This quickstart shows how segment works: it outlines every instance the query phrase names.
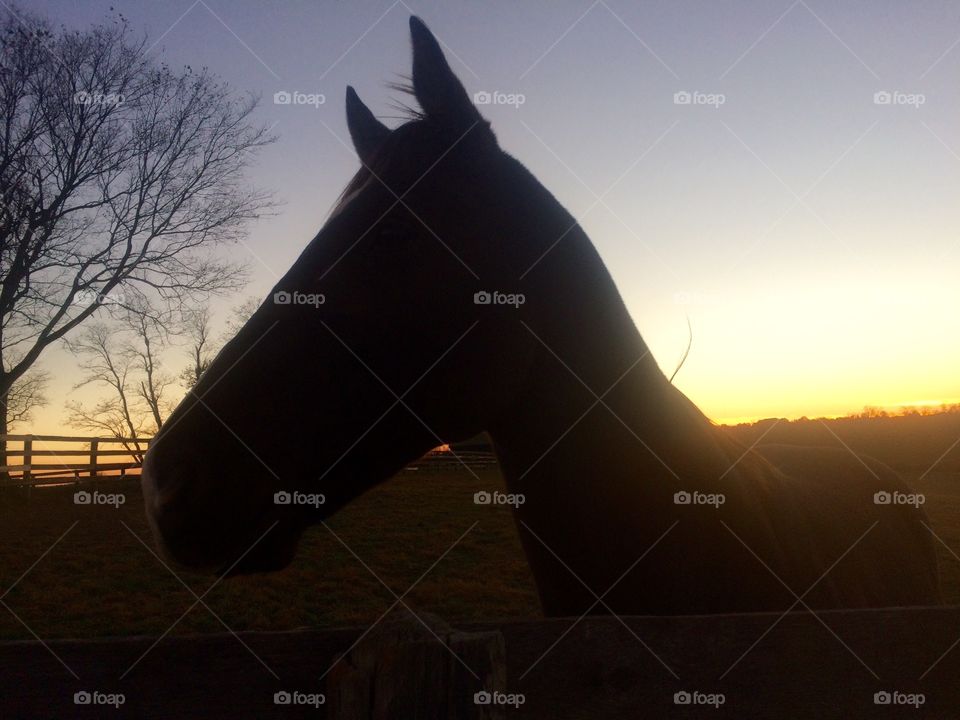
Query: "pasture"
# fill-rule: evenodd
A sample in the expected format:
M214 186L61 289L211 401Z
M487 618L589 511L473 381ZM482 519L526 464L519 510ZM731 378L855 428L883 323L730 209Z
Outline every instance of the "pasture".
M278 573L240 577L220 582L204 599L232 630L274 630L371 624L395 599L371 571L400 596L467 530L472 528L403 599L412 606L451 619L488 619L541 616L535 590L508 507L473 504L477 490L503 488L497 470L478 472L479 481L464 470L454 474L405 472L352 503L323 526L314 527L305 534L301 551L292 566ZM67 529L73 528L3 600L43 639L164 633L196 599L136 538L153 546L137 481L101 482L98 486L102 493L122 493L126 500L119 508L73 504L74 487L0 491L0 584L5 592ZM225 628L199 604L171 630L175 634L221 631ZM32 639L30 632L7 611L0 614L0 639ZM212 574L176 571L199 596L217 580Z
M403 473L358 499L328 521L329 530L321 525L307 531L295 562L283 572L222 580L203 599L231 630L279 630L370 625L396 600L374 574L399 596L428 571L403 600L416 610L434 613L453 623L542 617L534 586L509 507L474 504L473 495L479 490L504 489L500 474L494 469L479 473L479 481L464 471L440 473ZM75 505L72 486L50 489L0 490L0 593L17 583L3 600L41 639L163 634L196 600L137 538L152 546L137 482L100 482L102 493L122 493L126 500L120 507ZM914 487L926 495L926 508L936 534L960 555L960 472L932 472ZM195 606L170 632L174 635L225 631L224 626L201 605ZM946 601L960 604L960 561L938 543ZM34 636L9 612L0 612L0 639L29 641ZM200 596L216 581L211 574L176 571L180 578ZM65 531L63 539L42 556Z

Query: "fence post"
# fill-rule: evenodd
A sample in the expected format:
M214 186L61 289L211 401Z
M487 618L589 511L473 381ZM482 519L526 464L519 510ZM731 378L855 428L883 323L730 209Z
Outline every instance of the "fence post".
M31 471L32 453L32 434L23 441L23 461L24 468L22 476L23 480L27 483L31 483L32 475Z
M95 438L91 440L90 449L90 465L91 463L90 477L92 478L98 476L97 469L99 440Z
M327 679L328 716L346 720L381 720L398 717L442 717L458 720L501 720L505 717L502 706L480 702L493 691L506 691L506 661L504 636L498 631L465 633L456 631L436 616L424 612L418 617L406 617L402 611L397 611L348 651L346 662L335 664Z

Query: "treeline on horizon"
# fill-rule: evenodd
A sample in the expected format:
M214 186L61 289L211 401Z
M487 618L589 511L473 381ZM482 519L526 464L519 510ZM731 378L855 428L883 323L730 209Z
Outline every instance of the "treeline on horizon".
M898 470L924 473L936 464L935 470L960 473L960 403L936 406L904 407L894 411L869 406L861 412L840 418L802 418L795 420L770 418L751 423L717 426L748 447L758 444L782 444L808 446L841 446L840 440L856 453L871 456ZM493 451L486 433L453 445L453 451Z
M841 444L838 438L856 453L871 456L898 470L925 472L933 466L936 471L960 471L960 404L926 407L906 407L893 412L879 408L868 407L861 412L845 417L790 420L771 418L751 423L720 427L743 444L782 444L812 446L837 446Z

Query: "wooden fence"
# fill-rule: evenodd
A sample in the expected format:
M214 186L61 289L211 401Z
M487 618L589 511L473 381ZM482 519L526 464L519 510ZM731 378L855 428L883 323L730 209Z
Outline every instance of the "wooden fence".
M71 480L75 482L106 477L122 477L139 474L144 454L153 438L120 438L17 434L0 434L0 441L6 441L7 465L0 465L0 484L30 485ZM472 471L495 467L497 463L495 455L487 450L434 450L406 468L406 472L450 472L468 468Z
M441 451L435 450L428 453L405 469L406 472L446 472L469 469L473 471L496 467L497 461L495 454L491 451L463 450L454 449L447 451Z
M428 615L401 625L386 617L370 633L367 628L179 636L0 643L0 717L36 717L177 719L310 717L314 719L381 720L416 717L467 720L611 720L644 718L698 718L747 720L885 718L956 720L960 711L960 649L950 644L960 637L960 607L939 607L697 616L556 618L458 624L457 629L439 628ZM90 702L97 692L102 699L118 695L118 707Z
M0 472L5 484L36 484L70 479L93 478L112 475L122 477L133 471L138 471L151 438L120 438L19 434L0 434L0 440L6 443L7 465L0 465Z

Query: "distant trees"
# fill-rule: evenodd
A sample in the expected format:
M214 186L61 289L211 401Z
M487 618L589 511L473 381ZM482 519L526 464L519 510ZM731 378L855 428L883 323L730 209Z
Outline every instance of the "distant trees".
M941 404L937 405L903 406L893 409L870 406L865 407L861 412L852 414L848 417L865 419L874 418L916 416L929 416L947 413L955 413L960 412L960 404Z
M162 418L163 392L171 381L166 375L154 375L157 344L165 339L152 321L184 307L201 305L212 295L236 291L245 284L245 267L224 258L217 250L242 238L248 222L273 205L268 195L244 183L243 175L256 151L274 139L251 119L257 99L235 97L227 86L205 70L174 70L148 57L144 40L133 38L122 15L86 31L53 30L49 22L18 7L0 16L0 433L43 398L43 374L31 371L45 350L90 321L102 322L105 308L128 323L141 318L138 351L125 344L109 363L105 359L118 342L98 324L73 344L92 364L87 369L117 386L134 368L148 378L130 392L150 407L150 426Z
M187 313L183 323L183 333L186 337L191 363L180 373L180 378L187 389L193 388L212 361L221 344L233 337L252 315L259 305L257 298L249 298L231 309L222 338L218 340L212 337L210 307L205 306Z
M119 318L112 322L95 322L87 324L77 336L66 339L66 345L77 358L84 374L74 389L95 384L108 390L107 396L92 407L87 407L78 402L67 402L68 424L95 434L106 434L116 437L139 438L158 430L175 399L170 392L176 378L163 370L160 352L169 341L170 313L157 313L145 300L122 307Z
M77 358L83 375L73 389L93 385L105 390L105 396L90 406L78 401L66 402L68 424L91 434L130 438L135 441L154 435L182 396L182 390L192 388L210 363L221 344L234 334L258 306L254 300L248 300L232 309L223 336L215 337L212 327L212 317L208 306L175 312L157 310L144 301L127 303L111 320L88 323L75 338L68 338L65 345ZM167 370L170 349L176 345L189 356L189 363L177 376ZM129 449L138 450L141 444L133 441Z
M775 443L791 445L847 447L857 453L873 457L900 471L925 473L933 470L957 472L960 467L960 404L907 408L902 413L872 408L848 417L789 420L764 420L756 423L720 427L722 431L749 447L757 443Z

